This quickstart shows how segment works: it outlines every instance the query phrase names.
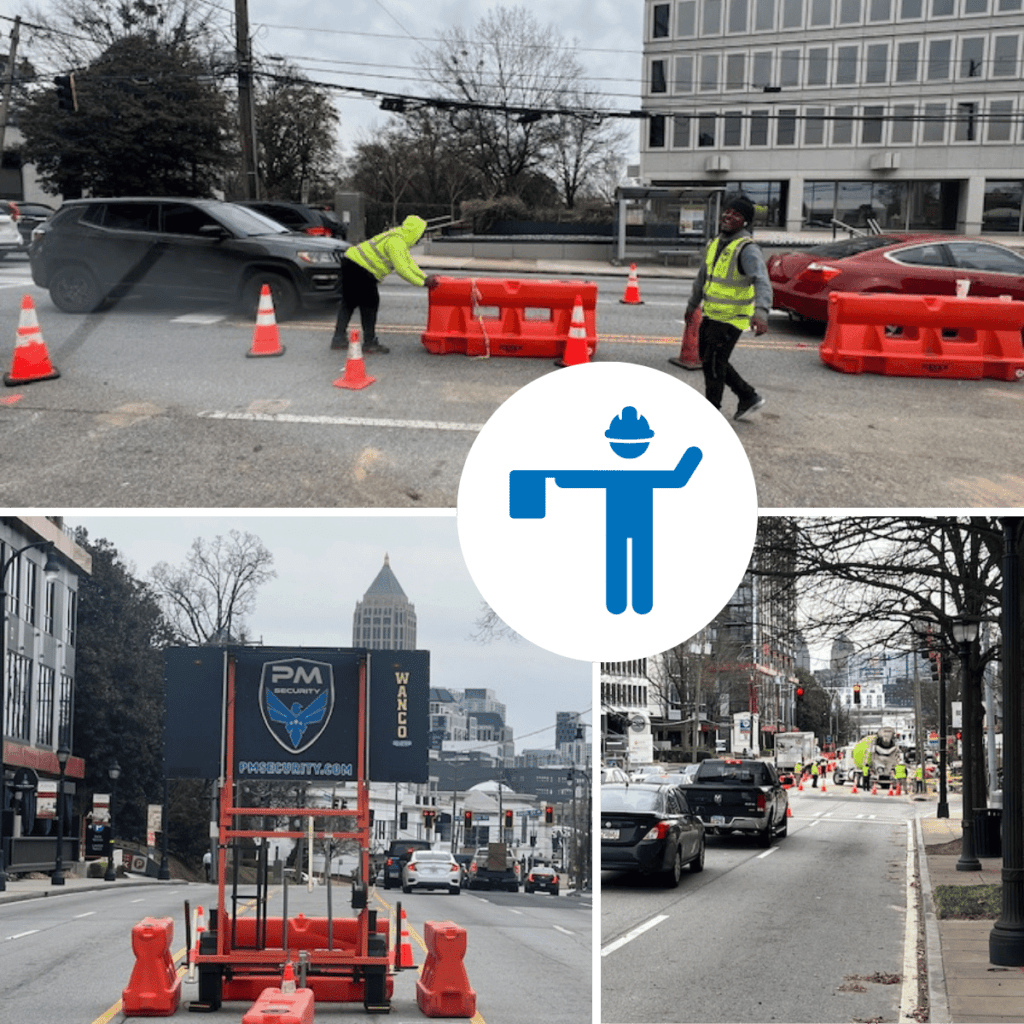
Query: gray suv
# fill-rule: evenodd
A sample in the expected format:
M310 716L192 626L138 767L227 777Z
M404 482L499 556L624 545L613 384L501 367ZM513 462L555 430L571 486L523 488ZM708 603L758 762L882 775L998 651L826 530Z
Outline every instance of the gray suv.
M34 284L49 290L53 304L66 313L89 313L131 294L186 295L193 299L229 301L247 315L255 315L263 283L270 286L277 319L288 319L309 302L337 300L342 255L347 244L340 240L296 235L255 211L235 204L205 199L133 198L71 199L34 231L29 256Z

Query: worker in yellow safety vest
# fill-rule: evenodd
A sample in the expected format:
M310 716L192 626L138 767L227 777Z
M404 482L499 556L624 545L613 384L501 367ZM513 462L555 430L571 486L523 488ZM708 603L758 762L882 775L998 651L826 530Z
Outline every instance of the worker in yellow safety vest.
M731 366L730 357L743 331L751 328L757 336L768 331L767 317L772 304L772 287L762 252L748 229L754 218L754 205L742 194L725 199L719 226L719 235L708 244L703 264L696 277L684 316L688 325L702 303L704 307L698 337L698 350L704 374L706 399L720 410L725 386L734 392L740 401L733 419L743 420L764 405L765 399Z
M817 788L818 779L820 772L820 768L818 762L814 761L811 766L812 784L812 788Z
M923 765L919 763L916 768L914 773L915 783L915 791L918 793L925 793L925 786L924 769Z
M898 788L902 791L907 777L907 769L905 764L901 761L894 766L894 776L896 780Z
M331 349L345 349L348 344L347 330L351 317L357 308L360 312L363 334L363 353L384 353L390 350L376 338L376 323L380 300L378 284L395 271L404 279L415 286L433 288L438 284L438 277L424 273L410 255L410 248L418 242L426 229L426 220L411 214L399 226L391 228L347 249L341 261L341 302L331 343Z

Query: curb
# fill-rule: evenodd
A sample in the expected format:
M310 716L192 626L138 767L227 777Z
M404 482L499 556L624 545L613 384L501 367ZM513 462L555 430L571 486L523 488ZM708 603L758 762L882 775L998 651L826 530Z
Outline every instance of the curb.
M919 814L915 817L916 839L918 850L918 872L921 888L921 902L924 921L927 983L929 1004L929 1019L932 1024L950 1024L951 1020L943 970L941 942L932 897L932 889L927 863L927 856L922 827L922 819Z
M50 888L42 888L33 891L17 892L0 892L0 904L19 902L36 899L67 895L84 892L113 891L118 888L172 884L192 884L183 879L173 879L161 881L157 879L140 880L136 881L124 882L119 887L117 882L92 885L55 886Z

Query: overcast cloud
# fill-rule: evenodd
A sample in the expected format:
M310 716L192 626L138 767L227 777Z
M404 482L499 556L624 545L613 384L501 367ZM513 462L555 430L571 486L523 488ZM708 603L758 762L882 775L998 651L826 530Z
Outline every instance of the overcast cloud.
M351 646L353 610L389 556L391 568L417 613L417 648L431 651L431 681L433 686L490 688L507 707L507 721L514 729L517 749L553 746L556 711L580 712L588 726L592 724L592 665L557 656L526 642L497 641L483 646L468 639L483 602L462 561L454 515L300 515L154 516L127 514L106 516L68 515L66 525L86 527L91 541L107 538L143 580L159 561L183 565L196 536L211 540L234 529L258 536L273 554L277 577L260 589L256 611L247 621L254 639L273 646Z

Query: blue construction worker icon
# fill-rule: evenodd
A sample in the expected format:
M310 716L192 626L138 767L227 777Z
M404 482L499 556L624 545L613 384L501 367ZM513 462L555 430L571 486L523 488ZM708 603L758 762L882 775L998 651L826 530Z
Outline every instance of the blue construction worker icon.
M556 486L563 488L604 489L606 493L606 608L612 614L621 614L627 609L630 549L632 558L632 609L638 614L647 614L653 609L653 557L654 489L659 488L682 488L687 484L702 458L702 449L692 446L685 451L674 470L514 470L510 472L510 517L514 519L544 518L546 513L545 497L546 479L553 478ZM614 453L623 459L637 459L646 452L654 435L646 419L631 405L614 418L605 434Z

